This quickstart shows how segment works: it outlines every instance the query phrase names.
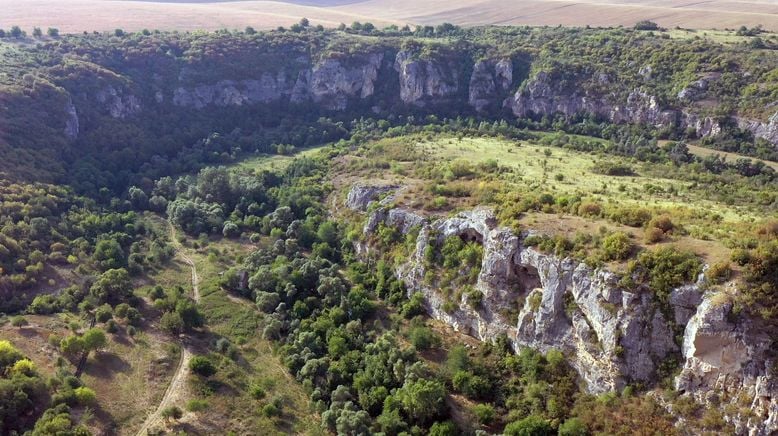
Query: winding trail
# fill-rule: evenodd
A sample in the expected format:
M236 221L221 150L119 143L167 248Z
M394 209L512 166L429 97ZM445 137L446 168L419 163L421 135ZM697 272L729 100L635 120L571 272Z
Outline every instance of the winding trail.
M162 420L161 412L167 408L175 405L175 401L186 388L186 381L189 374L189 364L194 354L185 338L181 338L181 353L178 366L174 375L160 403L154 412L148 416L144 423L136 434L138 436L148 436L148 430ZM190 267L191 271L191 279L193 291L193 297L196 303L200 303L199 283L199 279L194 261L183 252L176 238L176 232L175 227L172 223L168 223L170 230L170 234L172 243L176 248L176 253L184 263Z

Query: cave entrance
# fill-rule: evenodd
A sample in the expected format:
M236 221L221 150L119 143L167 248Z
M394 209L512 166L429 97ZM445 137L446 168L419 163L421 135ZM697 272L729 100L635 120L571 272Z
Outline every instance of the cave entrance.
M534 266L518 264L514 266L514 272L516 279L516 285L519 290L519 293L523 295L537 288L542 288L539 272Z
M473 242L480 244L478 245L483 245L483 236L478 232L473 229L468 229L459 234L459 236L464 243Z

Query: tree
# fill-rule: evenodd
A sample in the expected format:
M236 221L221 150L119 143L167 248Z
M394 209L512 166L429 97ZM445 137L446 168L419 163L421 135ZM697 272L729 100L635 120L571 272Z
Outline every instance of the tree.
M59 29L55 28L49 27L47 31L48 36L55 38L59 37Z
M196 374L206 378L211 376L216 373L216 368L210 360L204 356L196 356L191 359L189 364L189 368Z
M558 430L558 436L587 436L589 432L586 426L583 421L576 417L567 420L562 424L560 426Z
M35 38L39 38L42 37L42 33L43 35L41 28L35 26L32 33Z
M97 397L95 391L87 387L82 386L74 389L74 396L79 405L86 406L91 406L95 405L97 401Z
M97 299L99 303L103 303L116 304L121 303L131 296L132 292L132 286L128 272L122 268L117 269L110 269L104 272L90 288L90 294Z
M24 33L18 25L15 25L11 27L10 34L12 37L17 38L24 36Z
M299 23L301 27L309 27L310 23L308 19L306 18L302 18Z
M28 325L29 325L29 323L25 317L21 316L16 316L11 319L11 325L20 329Z
M550 436L554 434L554 428L543 418L535 415L531 415L523 419L509 424L505 427L504 436Z
M657 23L653 22L649 20L643 20L638 22L634 25L635 30L654 31L660 29Z
M436 380L422 380L408 381L398 390L396 395L406 413L418 423L424 423L439 415L443 412L445 404L444 401L446 393L445 388L442 383Z
M178 334L182 332L184 328L184 323L181 317L178 313L174 312L167 312L163 314L160 320L160 327L164 330L172 334Z
M68 355L73 356L79 355L85 351L86 347L84 340L79 336L75 335L71 335L63 339L60 343L60 348L63 353Z
M114 32L114 35L118 37L123 37L125 34L126 33L122 30L124 29L117 28Z
M93 258L103 271L110 269L120 268L126 265L125 255L119 243L113 239L103 239L97 242L93 256Z
M162 410L160 414L165 420L170 421L176 421L180 419L183 415L182 411L179 407L175 406L171 406Z
M3 369L12 365L19 360L23 358L23 356L20 351L13 346L10 341L4 340L0 340L0 369Z
M430 427L429 436L454 436L459 434L456 427L453 422L449 421L443 422L436 422Z
M252 35L256 34L256 30L252 27L251 26L247 26L245 29L245 33L248 35Z
M224 237L230 238L234 238L240 236L241 231L238 225L231 221L227 221L224 225L222 232Z
M96 328L92 328L84 333L82 337L85 349L88 352L92 351L96 351L106 346L107 342L107 339L104 331L100 329Z

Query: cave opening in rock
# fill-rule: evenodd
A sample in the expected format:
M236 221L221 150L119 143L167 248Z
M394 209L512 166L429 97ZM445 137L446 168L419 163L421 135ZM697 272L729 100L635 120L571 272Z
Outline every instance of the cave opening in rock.
M535 267L528 265L516 264L514 267L516 286L519 291L519 293L523 295L537 288L542 288L539 272Z
M458 235L465 243L472 242L478 243L479 245L483 245L483 237L480 233L473 229L467 229Z

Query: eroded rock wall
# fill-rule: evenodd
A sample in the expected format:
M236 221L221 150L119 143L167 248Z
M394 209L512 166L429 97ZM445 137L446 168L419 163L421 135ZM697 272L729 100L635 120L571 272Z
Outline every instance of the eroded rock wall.
M368 216L364 231L369 236L382 224L395 227L405 234L418 229L417 245L407 261L397 267L396 274L406 284L409 293L422 292L429 315L483 341L491 341L504 333L516 348L528 346L543 351L558 349L566 355L591 392L597 393L620 389L636 381L650 387L658 382L657 368L668 359L680 358L683 370L675 380L678 390L708 405L741 404L724 410L726 419L735 425L739 434L768 435L778 430L778 384L774 373L776 364L770 352L775 340L760 331L749 320L729 321L731 306L715 304L715 294L704 294L703 277L671 292L669 320L648 292L631 292L620 287L618 275L603 269L595 269L574 260L544 253L521 244L527 234L517 235L510 229L499 227L490 209L481 208L432 221L410 210L379 208ZM425 254L430 243L438 244L451 235L482 242L484 255L475 288L484 294L480 305L473 309L464 296L452 306L429 277ZM674 324L685 329L682 345L676 344ZM362 242L357 248L361 254L374 249Z

